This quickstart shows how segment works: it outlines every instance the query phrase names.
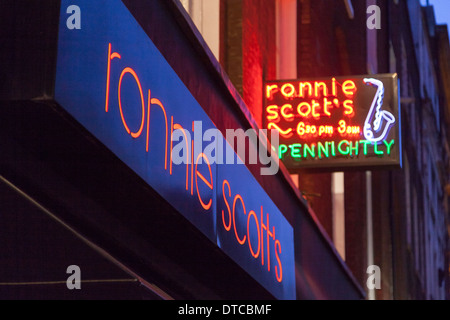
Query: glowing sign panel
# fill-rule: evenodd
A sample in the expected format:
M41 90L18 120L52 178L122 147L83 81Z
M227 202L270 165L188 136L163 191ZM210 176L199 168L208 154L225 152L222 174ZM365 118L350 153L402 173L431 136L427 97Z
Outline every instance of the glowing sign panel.
M55 92L55 101L78 121L209 239L278 299L295 299L295 278L293 228L244 164L218 164L207 156L201 131L217 128L128 10L120 0L77 1L83 11L84 27L75 32L66 28L67 15L65 9L71 2L63 0L61 7ZM215 141L219 145L231 148L224 137L220 134ZM182 154L183 163L177 163L174 159L177 152ZM153 208L148 208L148 215L152 214ZM232 148L230 153L237 157Z
M401 166L400 112L398 94L398 80L396 74L384 74L380 75L341 77L307 80L287 80L269 81L264 84L264 123L266 128L279 130L280 135L279 156L289 169L339 167Z

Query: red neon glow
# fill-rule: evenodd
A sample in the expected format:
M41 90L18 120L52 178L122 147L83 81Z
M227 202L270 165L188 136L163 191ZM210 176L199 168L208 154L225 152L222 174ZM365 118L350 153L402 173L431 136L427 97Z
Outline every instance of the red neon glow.
M275 266L275 270L276 278L278 282L282 282L283 274L282 269L282 265L281 261L279 257L279 254L281 254L281 244L279 240L276 240L275 243L275 251L276 259L278 263L278 266ZM279 265L279 269L278 267Z
M307 88L308 86L308 97L312 96L312 93L313 89L311 83L307 82L302 82L299 84L300 96L300 97L304 98L305 96L304 90L306 86Z
M270 121L275 121L275 122L279 121L280 117L279 119L278 106L276 105L271 105L266 108L267 114L268 112L267 119Z
M361 132L361 127L359 126L352 126L347 124L345 120L340 120L338 124L339 124L339 127L337 129L341 136L346 137L350 136L350 137L354 136L359 137Z
M232 218L233 216L233 224L235 236L239 244L242 245L245 243L246 239L247 236L245 234L244 236L241 240L239 237L236 227L235 215L236 203L238 199L241 201L244 212L244 216L246 213L246 211L244 202L241 195L237 194L234 199L233 206L233 213Z
M134 70L128 67L122 71L119 81L118 88L118 100L120 113L122 120L124 126L128 134L129 134L134 138L138 138L142 132L144 127L145 117L145 104L143 96L142 86L141 85L138 77ZM136 133L132 132L130 132L130 130L124 118L123 113L121 101L121 86L124 75L128 73L130 73L134 78L138 86L140 94L142 107L142 119L140 128Z
M111 60L113 60L115 58L119 58L120 60L121 57L119 53L115 52L111 54Z
M355 83L351 80L346 80L342 85L342 90L346 97L349 98L353 98L354 95L357 89Z
M305 102L301 102L297 107L297 111L300 116L305 118L309 117L309 116L311 112L311 105L309 103ZM304 109L306 106L306 110Z
M187 150L189 150L189 141L186 134L185 129L179 124L174 124L174 129L177 130L181 130L185 138L186 147L186 151ZM189 161L189 152L187 151L186 154L186 190L188 190L188 177ZM172 141L172 138L171 139Z
M261 240L259 230L259 224L258 219L255 212L252 209L249 213L247 221L247 233L249 249L252 255L255 259L259 256L261 248ZM256 226L258 237L258 248L257 253L254 252L251 244L250 235L250 229L249 227L250 223L250 219L253 215L256 225Z
M105 111L108 112L109 104L109 99L110 81L110 77L111 59L111 43L109 43L108 50L108 55L107 70L106 89L105 107Z
M266 88L266 97L269 99L273 99L273 95L274 91L278 91L278 85L274 84L276 85L267 85Z
M264 265L264 237L263 230L265 227L263 221L263 206L261 206L261 213L260 217L261 225L261 265Z
M267 254L268 270L270 273L270 239L271 237L274 241L275 239L275 227L272 228L273 232L270 231L269 219L269 215L267 212L267 223L268 224L264 225L263 220L263 211L261 211L261 237L263 240L263 230L266 230L267 238L266 236L267 241L267 245L266 246L267 250Z
M291 137L293 134L293 129L291 128L284 130L283 130L278 126L274 123L272 123L272 122L268 124L268 129L275 129L279 131L280 135L281 135L287 138Z
M224 210L222 210L222 219L223 225L226 231L230 231L232 222L231 211L230 207L226 198L225 189L225 185L227 185L228 189L228 196L231 197L231 190L229 182L226 180L224 180L222 185L222 189L224 201L226 206L228 210L228 216L229 224L226 224Z
M314 82L314 89L315 97L318 98L320 97L320 95L319 93L321 89L323 96L327 96L328 94L328 92L326 84L323 82Z
M336 79L334 78L332 78L332 96L337 96L336 83Z
M362 130L361 126L348 125L345 121L350 122L345 118L351 118L355 116L355 106L354 97L358 88L353 80L344 80L340 83L334 77L329 80L311 81L294 81L281 82L275 85L266 86L267 94L274 101L269 105L265 107L266 129L276 129L283 139L287 139L292 138L294 134L303 139L313 139L319 137L333 137L338 135L348 137L360 137ZM322 117L332 118L334 121L328 121L324 123L318 122ZM336 120L335 113L339 113L341 119ZM301 98L297 100L294 98Z
M193 195L193 190L194 172L194 140L192 140L191 143L191 195ZM194 133L195 122L193 120L192 123L192 132Z
M194 160L194 140L192 140L191 143L191 175L191 195L193 195L193 186L194 176L193 178L194 170L194 164L193 166Z
M150 109L152 104L160 107L164 115L166 132L165 149L165 170L167 170L167 163L168 135L168 125L167 116L165 108L161 102L157 99L155 98L151 98L151 93L149 89L148 91L148 104L147 125L147 137L146 150L148 153L149 147L149 138L150 118Z
M294 117L294 114L292 114L293 109L292 105L288 104L286 104L281 107L281 115L288 121L292 121ZM286 109L290 109L290 112L292 113L287 114L286 111Z
M305 124L304 122L299 122L297 126L297 130L296 130L298 135L303 138L306 135L310 136L308 135L315 136L317 133L317 127L314 125Z
M122 57L116 52L115 51L112 55L111 52L111 43L109 43L108 48L108 56L107 71L106 90L105 109L106 112L108 112L109 106L109 101L110 81L110 75L111 61L115 58L121 59L120 58Z
M344 114L350 117L352 117L354 115L353 100L345 100L343 103L345 110L344 109Z
M320 118L320 113L316 112L317 109L320 108L320 104L315 100L312 100L312 116L315 118Z
M197 158L196 161L195 169L196 179L196 185L197 195L200 202L200 203L205 210L209 210L211 207L212 203L212 199L209 199L208 203L206 205L201 198L198 187L198 181L197 177L201 177L200 178L212 191L213 189L213 178L210 164L207 157L204 153L200 153ZM208 166L211 181L206 180L206 178L199 172L197 168L198 164L200 158L203 158L206 162Z
M308 138L320 136L332 136L334 132L334 128L333 126L323 125L318 126L302 122L299 122L296 131L299 137L303 139Z
M152 98L152 92L148 88L148 100L146 105L140 80L136 72L131 67L126 67L122 71L118 80L118 102L120 115L125 131L135 139L141 136L144 129L145 121L147 121L146 136L146 152L150 151L150 131L152 107L158 106L164 115L165 131L165 144L164 167L167 173L168 151L170 147L170 175L172 175L173 163L173 144L172 137L175 130L182 130L187 149L186 154L186 189L189 193L189 179L191 179L190 194L194 194L194 177L198 200L204 210L210 210L213 204L214 178L210 162L207 156L203 153L199 153L194 166L195 152L193 139L188 140L187 130L178 123L174 123L174 116L170 116L170 134L169 136L168 116L164 105L158 98ZM232 223L235 237L239 244L244 246L248 238L249 251L253 258L258 259L261 254L261 262L264 267L264 230L266 230L267 242L268 271L270 272L270 249L275 249L276 260L275 273L277 281L281 282L282 276L281 260L278 255L281 251L280 241L270 242L270 238L275 239L275 226L272 233L269 224L269 214L267 214L267 226L263 222L263 209L261 205L261 228L257 213L251 209L248 214L243 197L238 193L234 198L231 210L232 191L228 180L223 180L222 191L226 209L222 210L222 221L225 231L231 231ZM128 106L122 104L121 98L126 94L121 92L122 84L127 73L133 76L139 90L142 107L142 112L139 130L132 132L125 118L123 108ZM282 116L285 120L290 121L296 117L295 108L290 104L284 104L281 108L277 106L269 106L267 109L272 117L271 120L280 120ZM108 61L106 79L106 88L105 111L109 111L109 101L111 74L111 60L122 58L118 52L111 52L111 42L108 47ZM282 93L289 97L296 94L294 85L286 85L281 88ZM243 216L238 219L245 224L245 215L247 215L247 228L245 234L245 225L237 227L236 216L238 210ZM278 85L267 86L267 95L272 96L274 92L279 91ZM209 176L206 176L206 170L198 167L202 158L208 168ZM294 129L290 128L281 132L292 136ZM238 202L241 202L243 213L238 208ZM257 232L257 246L255 246L256 236L250 232ZM192 122L192 132L194 132L194 122ZM200 180L205 184L199 187ZM191 142L191 148L189 151L189 142ZM280 128L273 123L274 127ZM205 186L212 191L206 190ZM170 146L168 141L170 136ZM254 222L250 222L253 217ZM189 173L189 164L191 168Z
M292 97L295 93L295 87L290 83L285 83L281 88L281 93L282 93L284 97L288 98ZM289 88L287 91L286 88Z
M328 99L326 98L324 98L324 112L327 116L331 116L331 114L328 109L333 107L333 105L332 101L328 101Z
M288 82L280 83L278 84L266 85L265 93L267 100L273 100L275 94L278 92L286 99L296 98L297 97L304 98L308 97L312 98L331 97L337 97L338 93L337 85L339 85L343 94L348 98L352 98L357 89L355 82L351 80L346 80L341 84L336 81L336 78L332 77L331 82L319 81L310 81Z

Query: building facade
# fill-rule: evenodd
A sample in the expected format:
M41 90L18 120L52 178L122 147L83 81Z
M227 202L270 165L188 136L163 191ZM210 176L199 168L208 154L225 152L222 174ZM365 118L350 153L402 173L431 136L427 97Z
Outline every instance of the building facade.
M0 250L3 267L0 271L0 297L8 299L34 298L197 299L445 299L449 297L449 149L447 126L450 120L450 50L446 26L435 25L433 7L421 7L418 0L355 0L268 0L115 0L79 1L75 7L69 0L27 2L6 1L1 12L9 27L0 53L5 64L4 81L0 89L0 145L3 157L0 161L1 235L4 245ZM290 171L280 162L277 174L262 174L268 163L248 161L250 156L240 157L238 146L227 135L228 130L257 132L264 127L263 84L269 80L348 76L393 73L399 77L403 167L389 170ZM254 140L245 142L246 150L271 153L261 133ZM67 289L72 265L81 269L81 290ZM218 145L245 164L218 162ZM214 144L202 135L207 129L214 133Z
M321 173L306 171L291 176L343 258L363 288L368 278L368 265L380 266L382 280L380 289L366 291L369 299L447 299L448 292L448 195L446 186L448 182L448 148L446 111L448 107L448 46L446 26L436 25L433 6L422 7L418 1L334 1L331 10L329 1L297 1L208 1L210 6L214 2L222 17L215 36L204 34L206 40L218 38L216 42L210 40L220 53L219 60L245 101L259 125L263 125L261 102L263 80L288 79L380 73L397 73L400 81L400 91L403 145L403 168L398 170ZM202 1L183 1L184 5L201 32L205 27L204 22L198 14ZM379 10L378 22L378 28L368 28L369 21L376 12L368 9L375 5Z

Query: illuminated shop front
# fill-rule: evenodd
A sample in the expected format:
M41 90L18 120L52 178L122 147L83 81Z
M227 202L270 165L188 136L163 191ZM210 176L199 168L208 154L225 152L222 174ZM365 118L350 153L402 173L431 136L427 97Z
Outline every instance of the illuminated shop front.
M362 299L365 295L315 219L304 199L294 187L283 164L275 174L262 174L267 165L259 163L243 164L235 147L226 138L226 129L259 131L246 106L184 15L182 5L177 1L122 1L118 0L78 1L82 16L81 29L67 28L69 1L41 2L26 10L40 9L47 14L33 17L47 33L34 54L27 50L32 38L23 36L16 47L17 53L10 67L17 68L21 53L34 63L42 62L38 68L21 72L12 69L10 85L23 80L23 90L6 90L2 92L2 130L4 156L1 162L3 187L24 197L14 201L30 203L84 243L104 260L95 271L96 277L102 277L110 266L130 280L130 293L145 289L145 298L184 299L289 299L316 298ZM316 144L281 142L278 156L304 159L346 156L384 155L389 158L398 155L398 137L394 136L378 145L354 138L364 128L351 124L357 113L353 99L357 85L350 81L342 85L342 94L351 96L344 100L328 100L327 90L337 91L336 82L329 88L324 84L268 86L266 99L288 99L308 93L317 97L299 105L280 104L267 106L269 129L277 128L287 139L290 134L326 138ZM96 258L71 258L70 249L62 258L57 254L51 257L54 266L63 260L89 269ZM345 112L337 126L312 123L332 115L339 108ZM282 123L290 123L296 112L309 120L281 130ZM99 284L93 297L109 297ZM51 295L52 290L29 293L30 297ZM39 30L32 31L23 26L36 40L43 37ZM223 150L227 160L221 163L217 157L218 150ZM53 244L56 248L64 246L64 237ZM205 141L205 132L215 132L214 137ZM18 14L20 7L11 5L11 14ZM28 270L26 265L16 269L25 274ZM37 283L40 273L29 276ZM12 289L1 294L19 294ZM4 272L2 282L10 281ZM115 287L116 294L120 295L122 288ZM18 258L27 263L27 255ZM8 268L17 267L12 261Z

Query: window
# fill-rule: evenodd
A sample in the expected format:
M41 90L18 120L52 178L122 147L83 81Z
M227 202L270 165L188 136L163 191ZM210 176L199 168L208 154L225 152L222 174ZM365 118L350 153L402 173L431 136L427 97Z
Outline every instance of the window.
M205 41L216 58L219 61L220 35L220 0L181 0L182 4L191 17L197 28L202 35Z

